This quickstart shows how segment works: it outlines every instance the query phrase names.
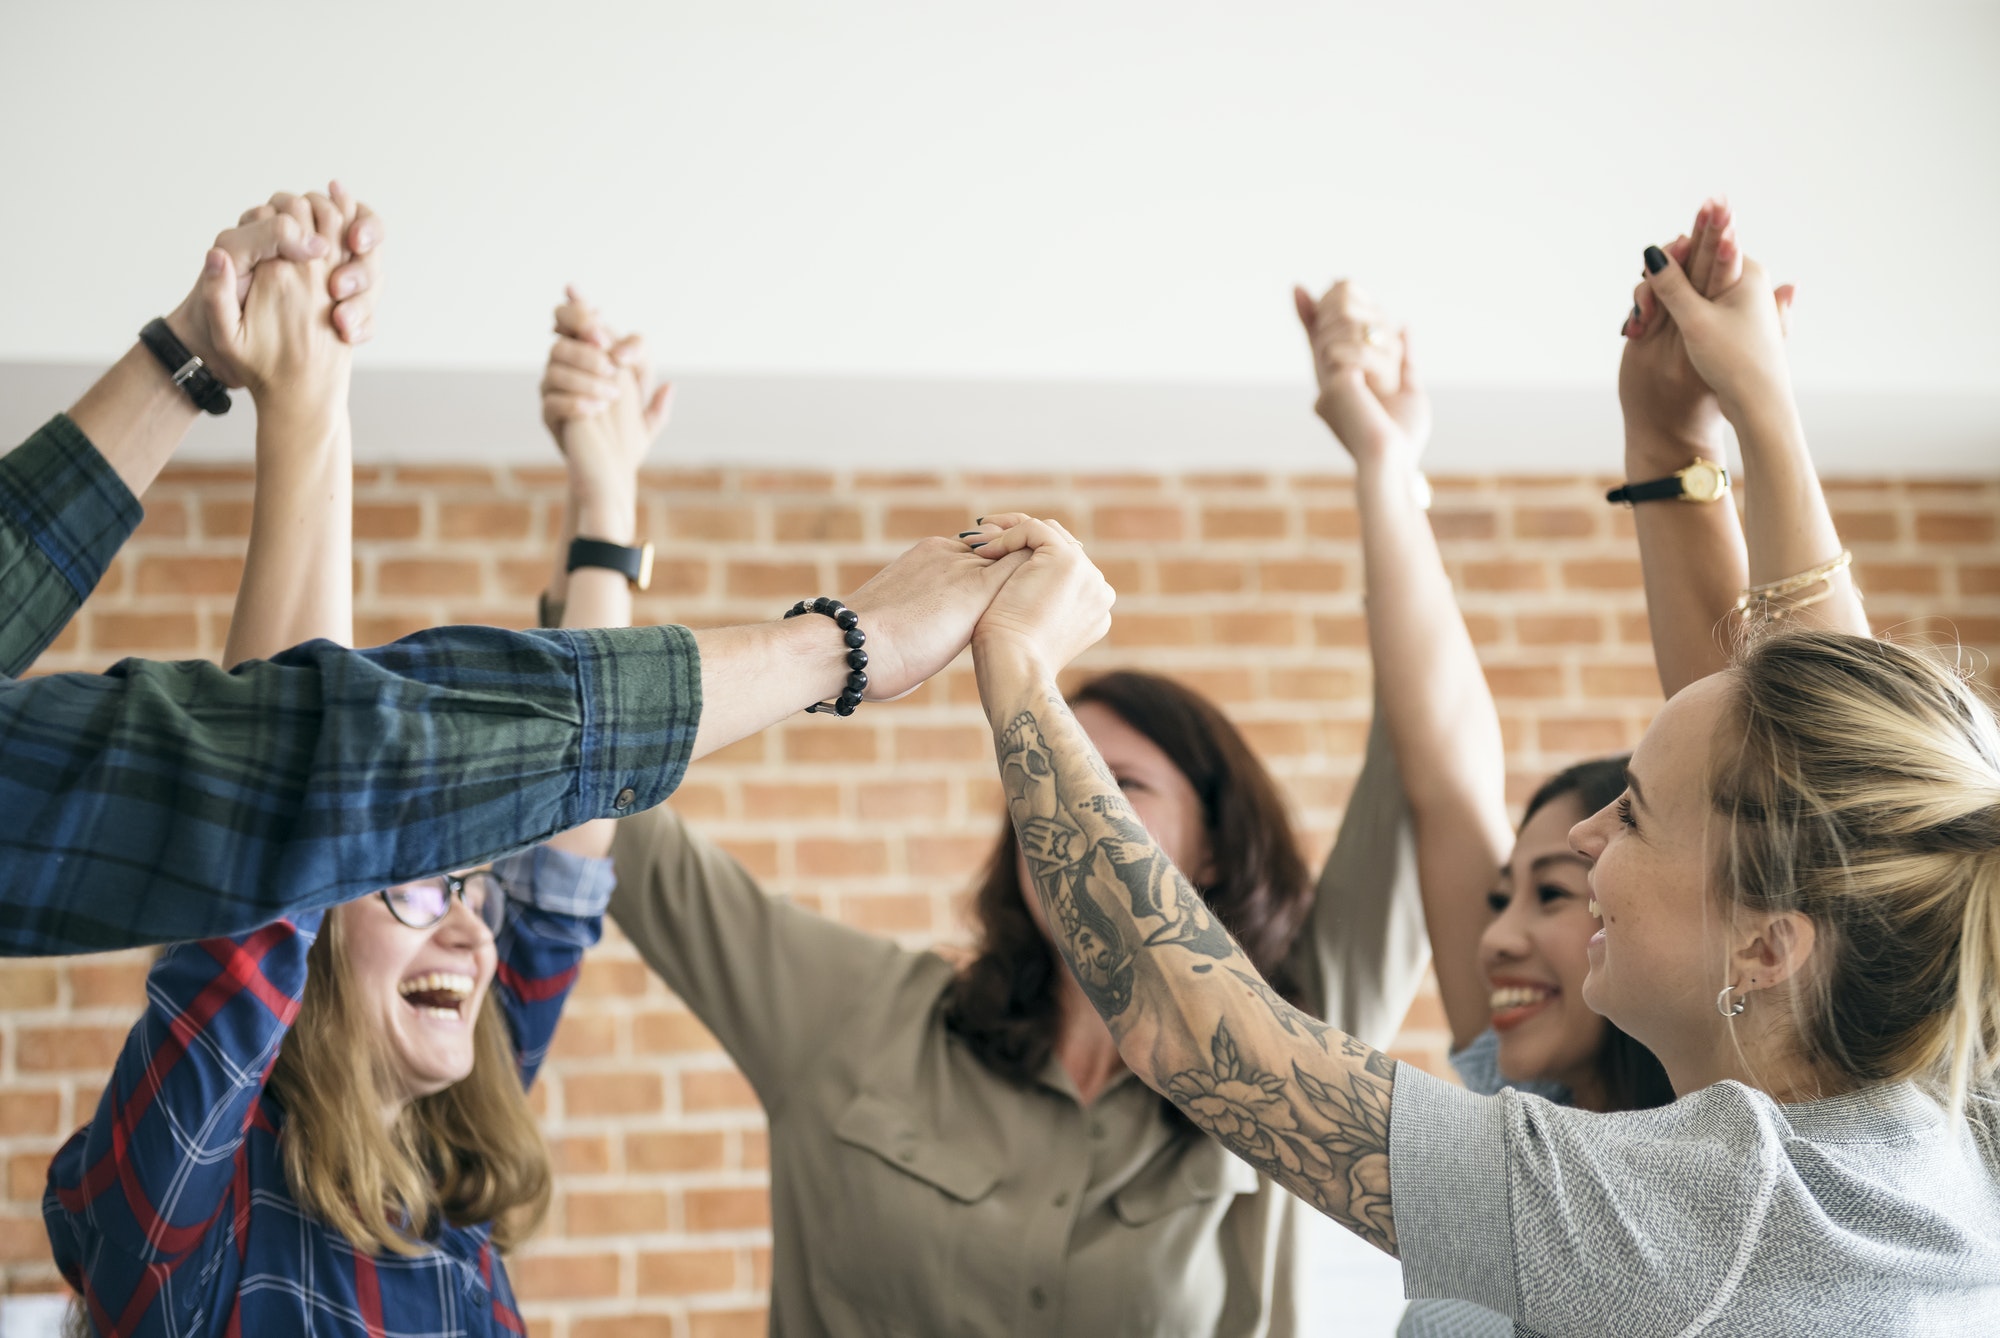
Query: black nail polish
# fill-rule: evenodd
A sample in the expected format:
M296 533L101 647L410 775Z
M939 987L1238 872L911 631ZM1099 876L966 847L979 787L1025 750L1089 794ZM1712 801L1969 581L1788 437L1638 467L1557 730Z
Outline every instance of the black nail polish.
M969 545L970 549L975 550L975 551L987 545L983 542Z
M957 537L966 538L978 535L983 531L977 530L959 532Z
M1666 268L1668 264L1668 259L1663 251L1656 246L1648 246L1644 252L1644 263L1649 273L1657 274Z

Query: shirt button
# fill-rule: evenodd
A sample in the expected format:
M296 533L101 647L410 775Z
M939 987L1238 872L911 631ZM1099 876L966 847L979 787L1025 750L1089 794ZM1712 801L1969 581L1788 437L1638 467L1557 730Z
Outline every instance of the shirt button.
M614 800L614 808L621 811L630 808L636 798L635 790L628 787L620 790Z
M1106 1131L1104 1124L1101 1120L1093 1120L1089 1128L1090 1136L1095 1139L1100 1139L1105 1137Z
M1047 1303L1047 1295L1040 1286L1031 1287L1028 1297L1031 1307L1036 1310L1041 1310L1045 1308Z
M1067 1191L1059 1191L1054 1197L1053 1202L1053 1206L1059 1209L1066 1207L1070 1197Z

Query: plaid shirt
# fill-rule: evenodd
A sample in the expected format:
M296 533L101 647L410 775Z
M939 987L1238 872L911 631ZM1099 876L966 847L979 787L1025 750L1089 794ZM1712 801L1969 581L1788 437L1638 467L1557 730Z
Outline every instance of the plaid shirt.
M0 955L56 955L237 933L285 914L322 908L386 885L478 863L595 818L638 812L661 802L681 781L701 712L699 658L690 632L674 627L535 633L473 627L435 628L382 648L353 651L319 640L228 672L206 662L123 661L103 675L73 673L14 680L74 614L140 516L137 501L68 418L59 416L0 462Z
M148 977L149 1008L132 1030L92 1120L55 1156L43 1209L57 1265L82 1295L96 1332L110 1337L313 1334L375 1338L429 1338L526 1332L486 1224L442 1228L429 1251L416 1257L362 1254L299 1207L289 1188L279 1143L286 1114L263 1089L296 1012L307 978L307 954L323 912L307 912L238 936L175 946L162 955ZM543 848L504 859L494 869L509 897L494 985L509 1023L525 1085L544 1059L585 948L596 941L614 880L609 860L587 860Z

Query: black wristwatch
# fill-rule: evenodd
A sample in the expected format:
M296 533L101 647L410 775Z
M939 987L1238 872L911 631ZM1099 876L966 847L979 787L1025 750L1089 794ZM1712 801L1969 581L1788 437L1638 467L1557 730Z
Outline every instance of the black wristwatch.
M1664 478L1638 483L1630 483L1607 492L1607 502L1630 504L1651 500L1674 499L1692 503L1706 503L1718 500L1730 493L1731 485L1727 467L1705 458L1698 458L1689 465Z
M651 543L629 547L598 540L578 537L572 540L568 552L566 570L572 572L582 567L605 568L625 575L634 590L643 591L649 587L652 572L653 550Z
M180 387L199 408L212 415L226 414L231 406L231 398L227 389L208 367L179 340L163 318L155 318L139 331L139 339L165 368L176 386Z

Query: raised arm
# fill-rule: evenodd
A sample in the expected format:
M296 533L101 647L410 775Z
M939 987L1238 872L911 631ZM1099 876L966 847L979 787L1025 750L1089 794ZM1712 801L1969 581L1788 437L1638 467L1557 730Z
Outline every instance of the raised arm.
M1388 319L1353 286L1342 281L1317 301L1295 289L1297 311L1311 341L1319 393L1316 409L1354 460L1364 556L1366 611L1377 708L1386 721L1414 830L1418 876L1441 995L1457 1049L1469 1043L1485 1028L1490 1011L1476 948L1487 918L1483 904L1512 843L1505 803L1505 758L1498 715L1426 515L1418 460L1431 426L1427 398L1416 380L1405 331L1392 333Z
M58 415L0 463L0 662L0 676L20 673L54 640L92 590L143 514L137 502L198 416L198 410L151 352L136 343L66 414ZM219 350L218 332L235 327L247 280L257 265L271 259L305 259L325 241L303 230L297 220L261 206L215 239L194 289L166 320L176 337L232 386L243 385L240 373ZM345 248L354 258L330 270L329 292L341 295L333 315L343 338L360 343L371 330L382 226L363 205L346 231Z
M1746 475L1744 520L1750 590L1771 589L1770 600L1751 599L1749 612L1753 619L1773 614L1799 626L1825 627L1865 636L1871 633L1850 569L1836 564L1843 551L1812 464L1789 375L1784 336L1792 289L1774 287L1761 265L1744 257L1740 282L1713 297L1705 296L1694 275L1661 247L1646 249L1647 287L1677 329L1691 367L1713 393L1721 412L1735 430L1744 456ZM1791 578L1801 578L1797 589L1784 588Z
M352 356L335 331L327 277L356 204L342 191L334 195L279 196L273 205L323 241L319 258L265 264L254 274L241 320L224 341L231 359L243 372L257 411L256 488L247 558L223 658L226 667L318 638L348 646L353 640L352 585L352 458L348 395Z
M988 518L1006 529L986 546L999 554L1029 550L1032 556L996 598L974 637L974 665L996 744L1005 795L1058 949L1111 1030L1130 1069L1231 1150L1379 1248L1396 1252L1387 1149L1395 1066L1387 1057L1286 1003L1260 981L1249 960L1140 823L1056 688L1055 672L1109 628L1110 589L1061 526L1020 517Z

